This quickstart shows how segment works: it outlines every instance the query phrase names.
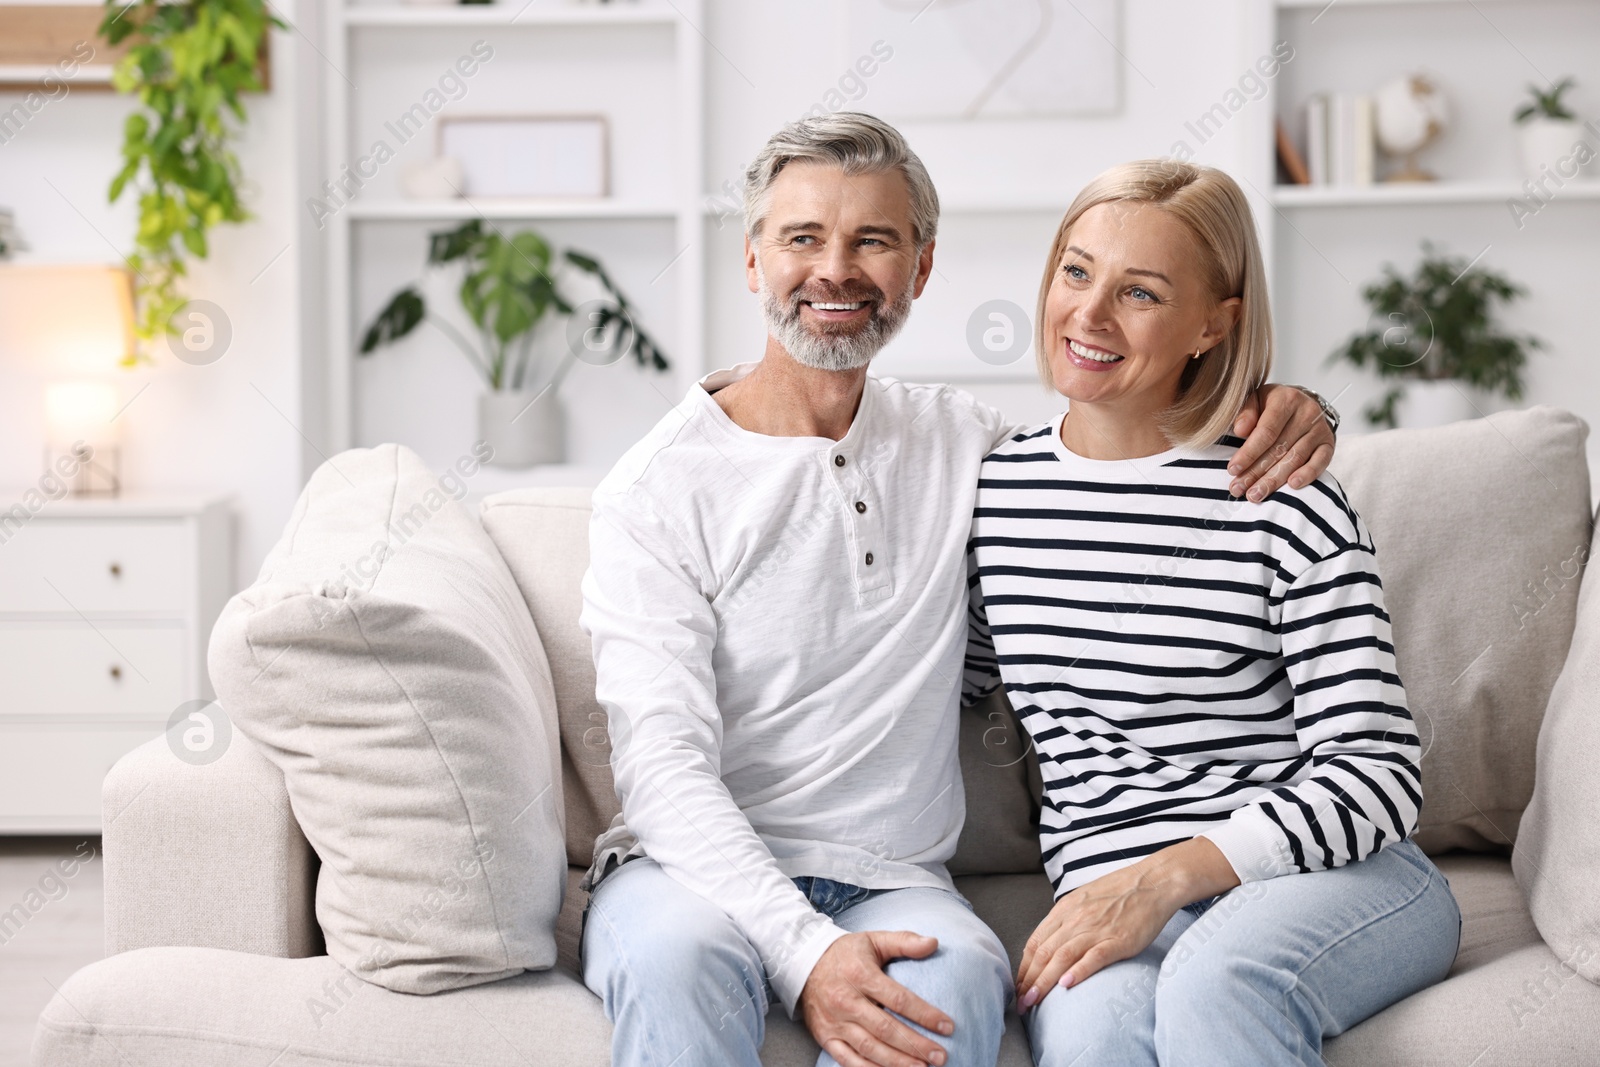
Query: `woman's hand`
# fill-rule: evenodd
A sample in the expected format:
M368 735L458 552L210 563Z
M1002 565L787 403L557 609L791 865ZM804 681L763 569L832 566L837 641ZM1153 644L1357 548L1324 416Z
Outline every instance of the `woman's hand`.
M1069 988L1112 963L1135 956L1149 946L1176 912L1189 903L1215 896L1240 883L1229 862L1209 839L1198 837L1163 850L1072 891L1058 901L1027 942L1017 976L1018 1013L1027 1011L1057 987Z
M1325 471L1333 455L1335 437L1317 401L1297 387L1271 384L1263 386L1248 400L1233 424L1234 435L1247 438L1229 462L1228 471L1234 478L1228 490L1234 496L1247 496L1253 502L1263 501L1284 484L1297 489L1309 484Z

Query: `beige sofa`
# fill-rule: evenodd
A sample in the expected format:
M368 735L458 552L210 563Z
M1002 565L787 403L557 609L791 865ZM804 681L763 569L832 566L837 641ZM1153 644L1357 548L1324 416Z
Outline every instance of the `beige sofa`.
M1465 915L1461 949L1451 977L1327 1043L1328 1062L1341 1065L1600 1064L1600 952L1590 951L1600 923L1600 900L1581 865L1600 859L1600 813L1584 765L1594 761L1600 698L1590 691L1600 650L1600 589L1583 598L1585 646L1567 663L1592 528L1582 422L1547 407L1432 431L1402 431L1343 441L1335 468L1372 530L1379 549L1400 663L1423 740L1425 805L1418 838L1448 876ZM161 738L128 755L107 776L104 792L107 957L66 981L39 1021L33 1053L35 1067L79 1065L444 1065L608 1064L609 1023L576 972L583 894L576 888L594 837L615 810L587 642L577 625L580 577L587 563L587 493L575 490L520 490L488 498L481 515L527 602L548 660L559 712L569 880L556 931L556 967L424 997L356 981L326 954L313 905L319 862L296 821L282 773L238 731L222 758L205 766L178 761ZM953 866L960 887L1014 955L1051 900L1031 836L1036 780L1005 704L964 710L962 764L970 816ZM762 1059L769 1065L811 1064L817 1053L805 1030L773 1012ZM1000 1063L1030 1063L1022 1027L1010 1017Z

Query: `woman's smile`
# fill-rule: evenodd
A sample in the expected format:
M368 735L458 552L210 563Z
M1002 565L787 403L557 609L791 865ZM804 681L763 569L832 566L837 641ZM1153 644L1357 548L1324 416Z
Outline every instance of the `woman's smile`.
M1089 345L1071 338L1066 338L1066 345L1069 362L1074 366L1088 371L1109 371L1124 361L1124 356L1106 349Z

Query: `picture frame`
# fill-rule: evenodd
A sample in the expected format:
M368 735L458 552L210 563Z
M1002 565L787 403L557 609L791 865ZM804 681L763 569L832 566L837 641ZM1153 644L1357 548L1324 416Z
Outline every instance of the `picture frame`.
M113 47L97 33L106 13L104 5L75 3L36 4L0 2L0 91L42 90L48 99L62 93L64 88L112 92L112 68L131 46L127 40ZM271 90L270 32L262 40L259 58L259 69L263 93Z
M598 199L610 196L609 121L604 114L512 114L443 116L437 125L436 156L457 158L462 166L464 196L491 199Z

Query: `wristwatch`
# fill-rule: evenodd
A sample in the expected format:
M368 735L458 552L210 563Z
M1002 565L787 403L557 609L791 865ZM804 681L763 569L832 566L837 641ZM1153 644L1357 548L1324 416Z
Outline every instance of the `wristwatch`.
M1341 421L1339 412L1332 403L1316 391L1304 386L1296 386L1299 390L1308 395L1318 403L1324 416L1333 432L1337 433Z

